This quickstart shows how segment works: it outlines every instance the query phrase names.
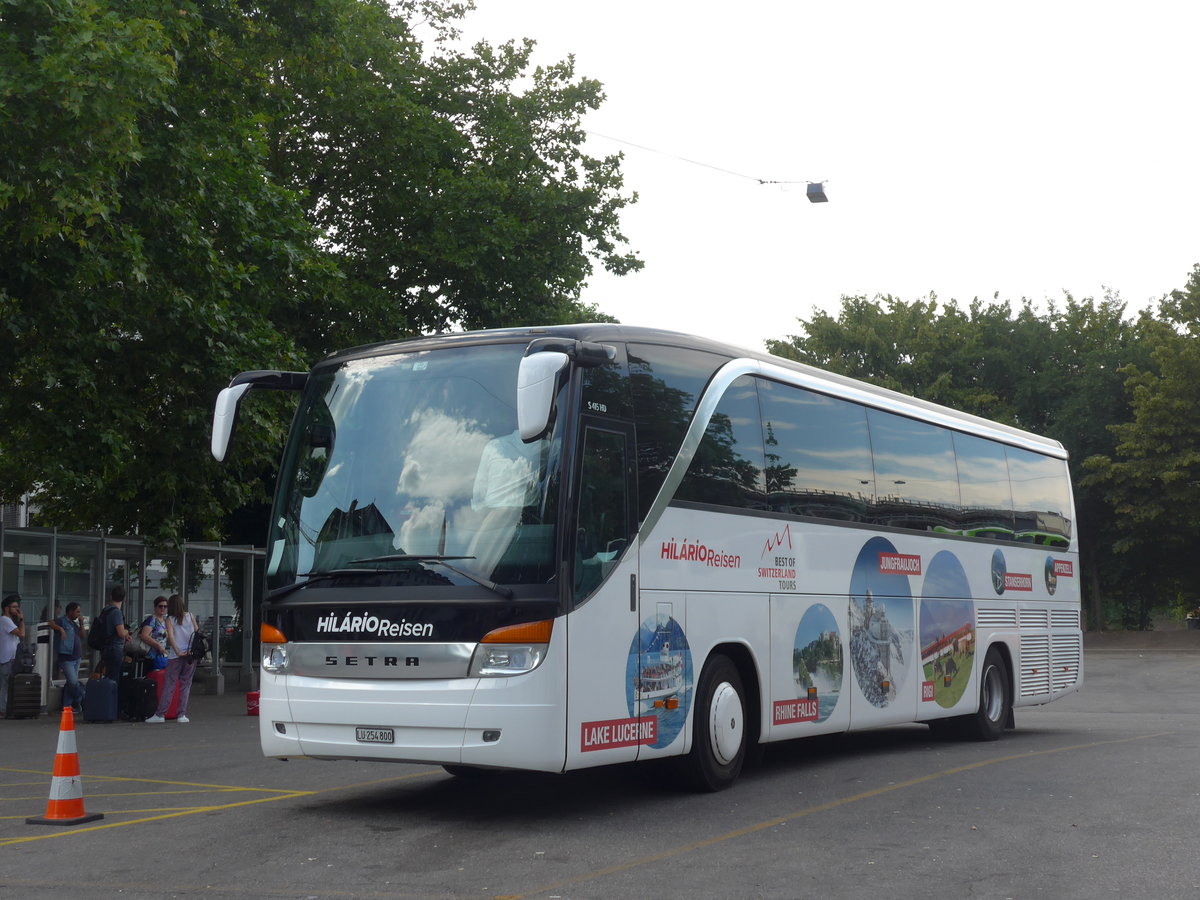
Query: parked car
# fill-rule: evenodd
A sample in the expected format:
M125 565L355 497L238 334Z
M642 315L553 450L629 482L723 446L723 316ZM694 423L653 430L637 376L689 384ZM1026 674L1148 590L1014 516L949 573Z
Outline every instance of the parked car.
M240 615L219 615L220 643L220 657L232 661L241 660L242 631L240 625ZM211 645L215 645L215 639L214 618L210 616L202 623L201 627L208 637Z

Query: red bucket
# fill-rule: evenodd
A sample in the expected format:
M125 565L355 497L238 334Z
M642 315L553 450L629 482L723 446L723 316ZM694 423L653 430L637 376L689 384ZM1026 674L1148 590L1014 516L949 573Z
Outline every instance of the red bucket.
M259 709L260 691L251 691L246 694L246 712L247 716L259 716Z

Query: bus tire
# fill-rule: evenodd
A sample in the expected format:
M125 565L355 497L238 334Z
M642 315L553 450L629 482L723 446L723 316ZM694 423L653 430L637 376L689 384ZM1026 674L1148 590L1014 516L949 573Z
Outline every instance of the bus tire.
M728 788L739 777L745 757L747 741L745 703L742 681L736 667L728 657L719 654L712 657L705 666L699 681L693 718L693 738L691 752L684 758L685 774L690 785L698 789L713 792Z
M994 741L1000 738L1012 714L1012 688L1008 668L1003 656L997 648L993 647L986 654L981 673L979 695L979 707L976 713L959 719L961 734L964 738L982 741Z

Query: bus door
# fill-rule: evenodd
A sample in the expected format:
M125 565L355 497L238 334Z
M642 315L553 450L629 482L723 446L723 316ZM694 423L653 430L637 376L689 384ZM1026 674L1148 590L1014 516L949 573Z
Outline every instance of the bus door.
M635 760L641 739L630 674L636 670L638 653L638 556L633 538L635 527L635 463L632 425L586 416L582 423L573 533L568 540L573 544L572 589L573 610L568 618L567 737L567 768L576 768Z

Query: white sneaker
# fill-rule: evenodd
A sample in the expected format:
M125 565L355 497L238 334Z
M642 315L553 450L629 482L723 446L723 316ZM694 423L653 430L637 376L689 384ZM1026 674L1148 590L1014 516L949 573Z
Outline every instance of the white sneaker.
M190 722L190 721L186 715L181 715L177 717L176 722L179 723L186 724Z
M154 724L163 723L165 720L163 716L158 715L154 715L145 719L145 723L150 724Z

